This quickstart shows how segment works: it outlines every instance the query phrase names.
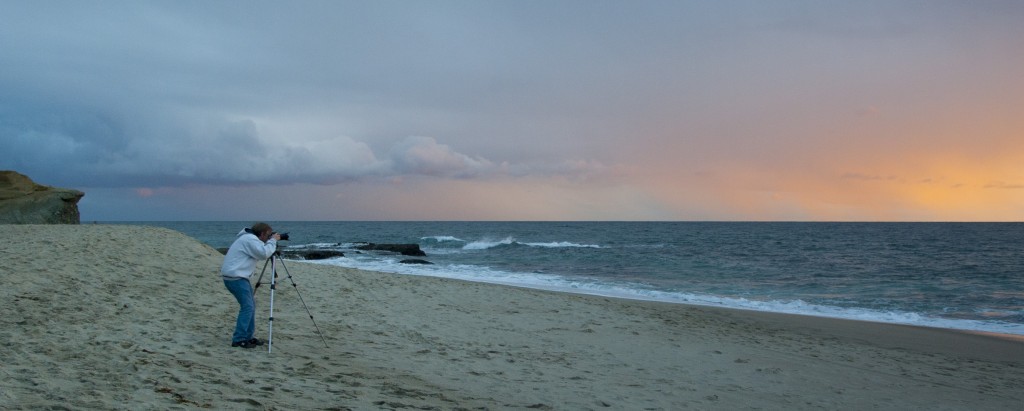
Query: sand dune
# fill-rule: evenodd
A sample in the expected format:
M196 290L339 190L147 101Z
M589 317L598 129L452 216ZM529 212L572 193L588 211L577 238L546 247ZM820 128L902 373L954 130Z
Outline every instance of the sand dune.
M228 346L237 305L219 280L220 253L182 234L161 228L93 225L4 226L0 329L0 408L7 409L427 409L729 409L917 409L938 410L1017 409L1024 400L1024 343L1016 339L943 330L571 295L441 279L393 275L289 261L285 263L298 289L282 274L275 298L273 353ZM258 335L265 339L269 285L258 290ZM324 345L296 292L300 292L329 346Z

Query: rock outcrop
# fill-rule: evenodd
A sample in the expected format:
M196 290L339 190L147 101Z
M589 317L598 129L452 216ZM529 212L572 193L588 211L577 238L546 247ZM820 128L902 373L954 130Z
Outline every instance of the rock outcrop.
M407 259L399 261L399 263L406 264L415 264L427 265L431 265L435 264L431 262L426 260L418 259Z
M283 248L279 246L278 250L282 258L305 260L321 260L340 257L344 257L345 255L343 251L314 249L291 249ZM228 252L229 247L224 247L216 249L224 256Z
M0 172L0 224L80 224L80 216L77 203L84 196L83 192L76 190L50 187L37 184L28 177L14 171L4 170Z
M344 257L344 252L332 250L300 249L301 250L285 249L280 249L282 257L294 259L311 260L321 260L342 257Z
M425 252L420 249L418 244L383 244L367 243L367 244L356 246L355 249L366 251L384 251L393 252L408 256L426 256Z

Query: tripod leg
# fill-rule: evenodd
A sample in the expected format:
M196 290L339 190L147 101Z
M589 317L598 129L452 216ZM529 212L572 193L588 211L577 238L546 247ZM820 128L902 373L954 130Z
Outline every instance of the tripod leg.
M284 269L286 273L286 277L288 278L296 292L299 297L300 301L305 309L318 334L321 338L323 343L325 344L325 348L329 348L329 347L323 334L316 323L314 318L299 291L297 285L293 279L287 267L282 259L281 264ZM272 291L273 293L273 286Z
M271 256L270 260L272 273L270 297L269 311L268 330L268 339L267 343L268 349L269 354L272 350L272 338L273 316L274 295L276 287L276 256Z
M260 275L258 278L257 282L253 288L253 294L255 297L255 293L261 284L262 279L267 267L271 262L271 258L273 258L273 255L272 257L267 259L262 270L261 271Z

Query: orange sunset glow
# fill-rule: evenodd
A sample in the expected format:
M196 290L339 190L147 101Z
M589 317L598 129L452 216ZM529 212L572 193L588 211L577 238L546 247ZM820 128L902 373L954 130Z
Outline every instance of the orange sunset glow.
M117 12L80 3L64 14L26 3L9 4L0 20L0 50L9 62L0 74L0 136L5 149L0 168L19 170L46 184L79 188L89 193L80 203L85 219L490 220L1023 221L1024 201L1024 6L1016 2L942 2L925 6L908 2L819 3L742 1L735 4L652 1L636 7L632 2L476 3L266 5L239 19L229 1L200 12L184 5L133 5ZM238 215L231 206L238 198L255 199L272 193L290 200L258 202Z

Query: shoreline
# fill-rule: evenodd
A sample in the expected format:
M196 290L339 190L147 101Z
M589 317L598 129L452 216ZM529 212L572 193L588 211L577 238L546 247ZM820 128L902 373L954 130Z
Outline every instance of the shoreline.
M982 270L986 273L961 282L947 276L951 265L931 266L937 260L930 257L942 246L904 255L906 266L879 277L864 274L858 267L900 264L891 254L877 259L864 254L866 247L853 247L845 267L853 277L834 280L819 280L817 270L828 264L829 248L811 250L771 246L761 251L767 255L799 255L792 270L785 263L749 262L764 274L735 276L736 281L713 287L714 278L732 277L728 272L714 273L733 263L728 255L716 256L712 249L705 258L677 232L706 231L716 238L737 230L765 234L778 231L781 236L795 233L791 224L743 223L740 229L724 230L695 223L666 224L630 226L641 230L656 230L655 238L670 241L662 246L625 233L607 237L608 223L587 222L577 226L566 225L573 234L547 230L541 238L529 231L556 227L547 223L531 222L527 225L484 223L478 226L455 223L412 222L415 233L400 234L404 222L284 222L283 227L304 234L284 244L298 254L311 250L347 253L346 258L320 261L349 268L415 275L423 275L628 299L666 302L973 331L1024 335L1024 324L1014 317L1013 291L1021 288L1012 282L1012 267L1020 266L1011 259ZM368 236L350 233L371 233L382 232L381 241L416 243L430 254L431 265L400 264L393 256L356 251L355 247ZM205 223L144 223L188 232L214 247L226 247L240 223L223 222ZM674 270L670 256L677 251L694 256L683 260L711 258L724 265L709 262L706 273L695 272L684 263ZM979 288L950 302L936 292L950 287L966 290ZM1003 271L1008 282L1003 288L997 285L1001 280L986 281L981 278ZM843 236L849 240L852 233L886 232L895 230L866 229L864 223ZM617 264L626 264L642 274L634 275L614 272ZM535 263L563 254L573 263L552 260L551 265ZM647 250L647 245L659 250L643 257L629 250ZM603 250L582 250L590 244L605 243ZM953 281L952 285L939 285L924 291L935 281ZM842 268L835 272L822 277L842 276ZM428 232L454 234L425 236ZM989 239L1014 237L999 234ZM920 280L898 280L890 281L890 277ZM952 228L947 224L940 224L944 231ZM842 287L833 293L830 285ZM920 296L914 289L923 286ZM759 285L776 284L762 289ZM879 280L887 284L878 288ZM887 239L899 242L901 237ZM945 249L955 255L956 249Z
M376 274L426 278L470 284L481 284L499 287L506 287L528 292L536 292L603 300L607 302L616 301L626 304L647 304L667 310L677 306L692 310L706 310L708 315L716 315L724 317L751 317L752 322L775 323L783 326L804 328L818 332L824 332L843 337L850 337L852 332L871 331L878 334L880 339L887 339L887 334L882 331L894 330L931 337L939 337L958 334L988 338L1015 343L1024 343L1024 335L986 331L939 327L920 325L793 313L762 311L752 309L678 302L672 302L549 289L497 282L476 281L436 276L396 273L350 268L310 261L288 260L288 264L294 263L316 265ZM1024 361L1024 351L1019 359ZM880 330L869 330L873 328Z
M435 278L447 280L471 283L476 283L527 290L548 292L559 294L582 296L645 303L688 306L712 309L731 310L748 313L787 316L816 318L826 320L846 321L937 330L991 336L1004 339L1024 341L1024 334L1020 334L974 329L946 327L900 322L892 322L835 316L776 311L768 311L751 308L739 307L734 307L722 304L705 304L689 302L682 302L614 295L606 295L595 292L574 291L555 288L549 288L496 281L479 280L479 281L423 274L409 274L348 267L313 261L306 261L294 260L294 262L328 266L343 269L373 272L388 275L398 275L416 277Z
M1010 360L1024 363L1024 335L947 328L811 315L761 311L740 308L646 300L542 289L512 285L479 282L483 284L517 289L522 291L545 293L589 299L605 303L618 303L624 306L635 305L650 305L652 310L663 311L679 310L699 312L709 317L719 318L724 322L741 322L753 326L770 326L810 336L850 339L859 339L864 343L886 348L910 349L957 355L995 361ZM468 280L390 273L344 268L375 274L420 277L471 284L479 283ZM297 261L295 263L319 264ZM963 347L971 347L962 351Z
M273 352L228 347L237 306L215 274L223 257L209 246L175 231L152 227L114 225L2 226L13 240L0 245L9 275L1 295L9 303L0 319L0 337L9 348L0 352L0 406L11 410L49 407L160 409L180 407L225 409L393 409L409 407L452 409L916 409L1013 409L1024 400L1024 342L1018 336L684 304L603 297L431 277L381 273L290 260L286 263L296 287L282 274L275 299ZM261 286L257 298L257 336L266 338L267 289ZM306 304L329 345L325 348L302 304Z

